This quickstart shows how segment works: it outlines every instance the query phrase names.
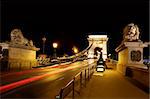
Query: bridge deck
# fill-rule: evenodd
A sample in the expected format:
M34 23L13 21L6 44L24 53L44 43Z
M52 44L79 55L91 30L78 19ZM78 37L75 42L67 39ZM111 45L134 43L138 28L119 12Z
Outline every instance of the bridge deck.
M95 72L92 78L87 84L86 88L81 89L80 94L75 96L82 99L113 99L149 99L149 94L140 89L136 86L134 85L130 82L123 76L121 74L114 70L107 70L102 74L104 74L103 77L101 73L99 73Z

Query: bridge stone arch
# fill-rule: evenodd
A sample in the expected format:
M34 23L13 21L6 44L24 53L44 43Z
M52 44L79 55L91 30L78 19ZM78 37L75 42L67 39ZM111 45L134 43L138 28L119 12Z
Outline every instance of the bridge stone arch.
M101 53L102 49L103 48L97 47L94 49L94 55L96 55L97 57L98 53Z
M102 55L102 57L105 61L107 57L107 43L108 39L107 35L88 35L88 38L87 38L90 46L92 43L92 45L88 51L88 58L94 58L95 57L94 52L95 48L101 48L102 50L101 49ZM100 54L97 56L99 59Z

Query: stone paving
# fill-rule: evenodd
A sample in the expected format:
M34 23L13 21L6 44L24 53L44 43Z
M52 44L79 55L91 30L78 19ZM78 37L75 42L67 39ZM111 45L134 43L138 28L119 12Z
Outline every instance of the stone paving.
M127 77L125 77L118 72L114 70L107 70L103 73L104 74L95 72L91 79L90 80L84 88L80 90L80 95L75 95L75 98L82 99L149 99L149 94L140 89L132 83L125 78Z

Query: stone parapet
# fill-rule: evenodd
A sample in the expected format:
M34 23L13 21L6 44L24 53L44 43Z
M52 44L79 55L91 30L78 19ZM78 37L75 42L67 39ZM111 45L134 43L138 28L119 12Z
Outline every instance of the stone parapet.
M12 71L13 70L23 70L32 69L32 67L37 66L37 61L35 60L29 61L31 60L9 60L8 63L8 69Z
M145 85L142 87L147 87L145 88L149 90L150 86L149 85L149 70L147 69L145 69L133 66L127 66L126 75L127 76L137 81L143 85Z

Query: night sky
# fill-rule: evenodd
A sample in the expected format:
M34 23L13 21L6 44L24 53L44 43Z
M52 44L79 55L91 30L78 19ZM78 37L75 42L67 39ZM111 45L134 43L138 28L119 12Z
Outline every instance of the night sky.
M80 51L84 49L88 46L87 35L90 34L101 34L105 33L109 36L108 47L108 53L115 54L115 49L120 43L122 39L122 31L125 26L130 23L133 22L139 26L141 34L141 40L145 41L149 41L149 2L145 0L138 1L130 0L132 1L124 0L126 1L120 0L119 2L112 0L109 1L107 0L99 2L61 2L49 2L52 0L46 1L41 1L31 2L31 0L3 0L1 3L1 16L2 14L1 21L1 42L10 40L10 34L11 30L15 28L20 28L22 31L24 36L30 40L31 38L36 46L42 49L42 37L44 36L47 38L46 43L46 52L48 55L52 55L53 51L52 47L52 43L55 41L59 43L58 51L57 51L60 56L66 53L70 55L72 54L72 48L74 45L78 47ZM42 52L42 50L38 52L38 54Z

